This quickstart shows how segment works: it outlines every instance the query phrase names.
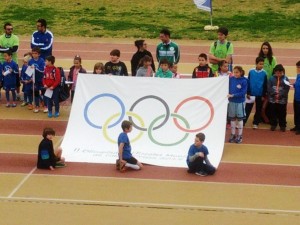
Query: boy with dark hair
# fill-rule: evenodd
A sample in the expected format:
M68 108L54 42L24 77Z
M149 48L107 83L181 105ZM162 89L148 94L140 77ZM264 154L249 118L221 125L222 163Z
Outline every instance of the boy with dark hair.
M61 76L60 71L57 67L54 66L55 61L55 57L53 56L47 56L46 61L46 65L44 73L43 81L43 85L46 90L45 95L44 97L47 98L46 103L47 101L48 111L48 117L51 118L52 116L52 111L53 103L54 101L55 111L54 117L58 117L59 115L59 85L61 80Z
M202 78L213 77L212 69L209 66L207 62L207 55L205 53L201 53L198 58L199 62L199 66L195 67L192 74L192 78Z
M34 94L34 98L35 108L33 112L36 113L40 112L39 111L40 101L40 91L42 90L43 86L42 82L44 74L45 63L44 59L40 57L40 50L38 47L34 47L32 50L32 59L29 60L28 65L29 66L31 66L35 71L33 76L34 86L34 91L33 89ZM32 106L29 105L28 109L32 109Z
M296 135L300 135L300 62L299 60L296 64L296 70L297 74L296 76L296 80L293 86L294 86L294 100L293 104L294 114L294 123L295 127L290 130L295 132Z
M209 153L207 148L203 143L205 140L205 135L202 133L198 133L195 137L194 144L190 146L188 153L187 159L186 159L188 167L188 173L195 173L196 175L203 176L212 175L215 173L216 169L210 162L207 156Z
M43 139L40 143L38 149L38 153L37 168L42 169L47 169L54 170L54 168L59 167L65 167L65 160L62 156L61 158L62 153L62 149L63 148L59 147L55 150L54 149L52 140L55 135L55 133L54 129L50 128L44 128L42 136L43 136Z
M218 69L218 64L221 60L225 60L228 62L229 66L229 71L232 71L232 56L234 52L233 51L233 46L231 42L227 41L228 31L229 30L225 27L220 27L217 32L218 34L218 40L211 44L209 54L209 60L212 65L211 66L214 74Z
M127 134L131 132L132 130L132 124L130 121L124 120L121 125L123 132L119 135L118 140L118 152L119 158L120 159L116 160L116 164L117 170L119 170L122 172L126 170L126 167L131 168L135 170L140 170L143 166L139 161L132 156L131 151L131 147L129 139Z
M120 50L116 49L115 49L110 52L110 56L111 60L105 64L104 69L105 67L105 72L106 74L122 76L128 76L128 71L126 66L125 63L119 60L120 56Z
M161 43L157 45L156 52L157 62L158 60L159 65L161 64L161 60L164 58L166 58L170 64L170 65L174 64L178 64L180 57L180 51L178 45L170 40L171 35L169 30L165 28L161 30L160 33L159 37L161 41Z
M280 64L276 65L273 71L273 75L268 81L268 92L270 111L272 112L270 115L270 123L271 127L270 130L274 132L276 128L278 123L279 123L280 129L283 133L284 132L286 131L286 125L287 123L286 118L287 112L288 94L290 87L289 81L287 76L285 75L285 71L284 67Z
M17 77L19 77L19 71L18 64L12 60L12 53L9 49L7 52L5 52L3 56L4 56L5 61L2 66L3 70L1 74L1 79L3 82L3 87L5 91L6 97L7 102L6 107L16 107L16 93L17 81ZM12 93L12 96L13 100L11 105L10 103L10 92Z
M171 72L169 68L170 68L170 64L168 60L165 58L161 60L160 65L160 66L157 71L155 76L161 78L171 78L173 77L173 73Z
M267 94L267 74L265 70L263 69L264 63L264 58L260 57L256 57L256 68L251 69L248 74L248 84L247 93L247 97L249 100L251 95L255 97L255 104L256 106L255 113L253 121L253 129L257 129L259 124L262 120L261 116L262 110L263 102ZM246 123L249 116L253 107L254 103L246 103L246 118L244 122L245 123Z

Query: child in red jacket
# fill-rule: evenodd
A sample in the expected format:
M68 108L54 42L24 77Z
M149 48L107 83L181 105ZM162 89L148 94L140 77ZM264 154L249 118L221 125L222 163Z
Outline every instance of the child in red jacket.
M52 116L52 112L53 102L55 107L55 112L54 117L58 117L59 115L59 86L61 79L60 70L54 66L55 61L55 57L53 56L50 56L46 57L46 66L44 72L43 84L46 89L45 96L47 98L48 116L50 119Z

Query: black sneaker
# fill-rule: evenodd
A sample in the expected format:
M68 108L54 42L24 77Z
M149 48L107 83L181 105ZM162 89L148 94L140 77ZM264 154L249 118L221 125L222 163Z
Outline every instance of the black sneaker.
M230 143L234 143L236 138L236 136L232 134L231 135L229 141Z
M300 130L296 130L295 134L298 135L300 135Z
M234 141L239 144L240 143L242 143L242 136L240 135L241 136L237 136L236 140Z
M204 176L202 177L207 176L209 175L205 172L203 171L202 171L197 171L199 172L194 173L199 176Z
M275 131L276 127L277 126L271 126L270 130L273 131Z
M298 128L294 127L289 130L291 131L297 131L297 129Z
M66 167L66 164L65 163L57 162L55 166L57 168L62 168Z
M280 131L285 132L286 131L286 127L280 127Z

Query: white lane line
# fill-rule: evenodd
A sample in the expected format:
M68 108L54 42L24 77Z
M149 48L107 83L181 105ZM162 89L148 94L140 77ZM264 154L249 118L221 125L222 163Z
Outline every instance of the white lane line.
M164 182L169 183L167 182L180 183L204 184L223 185L230 186L234 185L239 186L249 186L264 187L289 188L296 189L300 189L300 186L292 185L287 185L267 184L246 183L242 183L220 182L213 181L195 180L172 180L158 179L148 178L150 179L144 178L132 178L114 177L94 176L73 175L67 175L47 174L35 174L31 176L36 176L36 177L40 176L45 177L60 177L71 178L86 179L107 180L118 180L129 181L133 181L140 182L138 181L149 182L160 182L158 183ZM13 174L11 173L1 173L0 171L0 175ZM21 174L22 176L22 173L12 173L15 174Z
M12 197L23 185L35 171L37 169L35 166L22 180L13 190L8 196L8 198L12 198Z
M274 163L258 162L245 162L229 161L221 161L221 163L225 163L226 165L226 163L235 164L244 164L257 165L272 166L279 166L294 167L300 167L300 165L298 164L284 164Z
M21 181L13 190L8 196L8 198L12 198L13 196L23 185L36 170L37 168L38 167L34 167ZM61 143L61 142L63 138L62 136L59 141L57 143ZM58 144L56 144L54 147L55 150L58 146Z
M9 199L0 197L1 200L30 201L51 202L51 203L55 202L60 203L87 204L91 204L105 206L109 205L112 206L126 206L145 207L154 208L152 207L160 208L183 209L188 209L209 210L228 211L251 212L262 213L285 214L299 214L300 210L291 210L277 209L255 208L232 207L220 206L198 205L174 204L162 203L140 202L105 201L92 200L66 199L46 198L24 197L13 197Z

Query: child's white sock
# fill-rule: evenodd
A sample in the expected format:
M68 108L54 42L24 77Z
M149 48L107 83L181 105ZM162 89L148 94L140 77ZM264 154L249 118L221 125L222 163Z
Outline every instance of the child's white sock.
M243 120L239 120L237 121L238 135L241 136L242 136L243 130Z
M236 121L235 120L231 120L230 124L231 122L231 134L234 135L235 135L236 131Z
M139 170L141 168L136 164L134 164L126 163L125 166L131 168L135 170Z

